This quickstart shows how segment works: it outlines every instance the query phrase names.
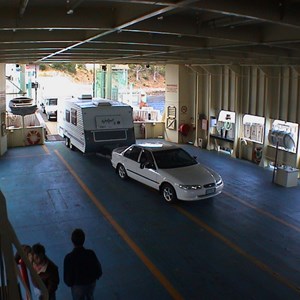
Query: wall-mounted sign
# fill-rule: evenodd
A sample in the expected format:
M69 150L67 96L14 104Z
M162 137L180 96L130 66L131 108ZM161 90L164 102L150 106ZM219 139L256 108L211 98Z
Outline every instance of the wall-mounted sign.
M208 121L206 119L202 119L201 124L202 131L203 130L207 130Z
M173 93L177 93L178 91L178 85L176 84L166 84L166 92Z
M186 113L187 111L187 106L183 105L182 107L181 105L181 111L182 113Z
M167 123L166 125L167 129L174 130L176 129L176 119L172 118L167 118Z
M176 129L176 107L174 106L168 106L167 109L167 123L166 125L167 129L174 130Z
M176 107L174 106L168 106L167 109L167 117L174 118L176 118Z

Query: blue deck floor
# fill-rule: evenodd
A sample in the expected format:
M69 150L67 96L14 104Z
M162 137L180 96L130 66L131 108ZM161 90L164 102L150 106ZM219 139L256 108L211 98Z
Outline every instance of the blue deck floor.
M71 151L61 142L49 142L42 146L23 147L10 149L0 160L0 187L7 200L8 215L21 243L32 244L39 242L45 245L48 255L59 267L61 280L57 294L57 300L71 299L69 290L62 281L62 270L64 256L72 249L70 234L75 227L82 227L86 233L86 247L94 249L102 263L103 277L98 281L94 299L231 299L300 299L300 186L287 188L272 183L272 171L261 168L252 163L188 145L181 145L201 161L221 174L225 183L224 193L214 198L191 203L182 202L172 205L165 203L157 192L131 180L122 182L115 173L108 158L94 155L83 155L78 151Z

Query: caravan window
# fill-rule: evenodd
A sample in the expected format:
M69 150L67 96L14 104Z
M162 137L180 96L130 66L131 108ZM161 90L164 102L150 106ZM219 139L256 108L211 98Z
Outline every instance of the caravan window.
M55 98L52 98L48 99L48 105L52 106L53 104L53 106L57 105L57 100L59 99Z
M71 111L67 110L65 112L65 118L67 122L70 122L70 112Z
M77 110L72 108L71 109L71 123L76 126L77 126Z

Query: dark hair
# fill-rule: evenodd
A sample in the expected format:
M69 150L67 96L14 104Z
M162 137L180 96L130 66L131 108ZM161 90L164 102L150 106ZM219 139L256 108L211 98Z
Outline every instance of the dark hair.
M38 243L36 245L35 243L32 247L32 253L35 254L40 257L45 257L45 252L46 254L45 248L42 244Z
M83 246L83 245L85 241L85 234L82 229L76 228L78 229L75 229L72 233L71 239L75 247L76 246Z
M32 253L32 249L31 246L27 245L28 244L24 244L20 246L22 247L22 249L27 257L28 257L29 254ZM15 260L18 265L20 262L21 257L19 253L20 252L16 252L15 256Z

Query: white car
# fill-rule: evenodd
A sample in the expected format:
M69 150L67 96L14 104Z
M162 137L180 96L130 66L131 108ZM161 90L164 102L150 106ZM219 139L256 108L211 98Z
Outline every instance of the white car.
M57 120L58 101L58 98L46 98L41 105L42 110L46 115L48 120L53 119Z
M121 179L125 179L129 177L136 180L161 192L164 198L168 202L173 202L177 200L193 201L213 197L221 193L224 185L221 176L217 173L209 168L202 165L194 158L183 149L174 145L158 144L135 144L128 147L117 148L113 150L111 160L112 166L116 169L117 173Z

